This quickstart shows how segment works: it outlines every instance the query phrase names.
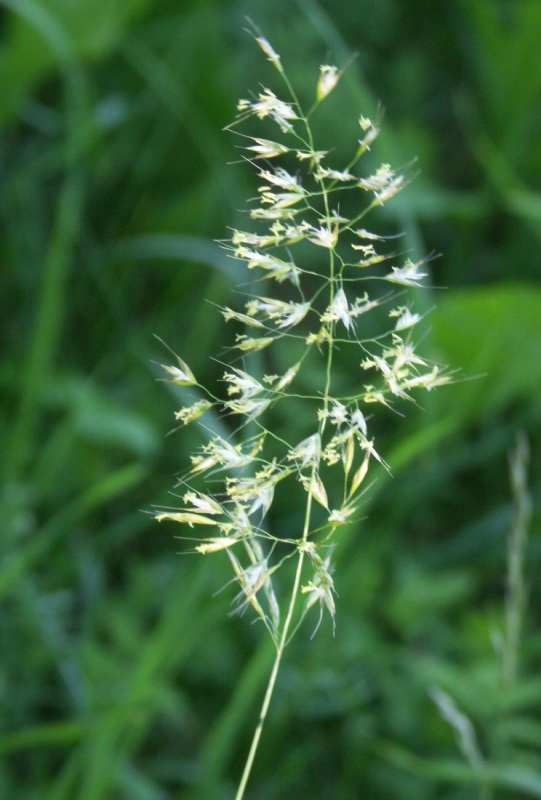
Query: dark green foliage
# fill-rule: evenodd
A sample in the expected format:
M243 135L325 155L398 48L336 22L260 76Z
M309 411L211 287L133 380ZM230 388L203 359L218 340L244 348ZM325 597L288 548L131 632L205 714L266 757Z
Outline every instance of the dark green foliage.
M236 304L237 265L214 243L241 221L246 199L256 190L236 148L238 142L221 130L234 117L236 101L269 77L260 53L243 30L247 13L279 51L300 91L311 94L320 63L343 65L358 52L324 121L328 143L340 149L359 113L373 114L380 100L387 113L372 158L401 167L415 157L420 176L371 223L385 233L407 232L402 245L416 256L441 250L422 302L428 314L424 353L459 370L457 383L428 396L403 419L390 411L376 441L394 476L382 472L366 497L363 522L346 531L336 552L337 632L326 619L313 640L310 619L288 651L248 796L260 800L294 797L389 800L502 800L541 797L541 675L539 500L541 469L541 302L539 246L541 235L541 5L534 1L456 0L446 3L225 0L3 0L0 69L2 275L0 569L0 797L28 800L226 800L233 796L272 657L270 642L259 625L228 615L235 587L213 595L230 578L224 560L187 554L174 526L158 526L145 511L176 501L167 492L200 439L196 425L167 437L187 390L154 381L168 355L153 333L182 355L205 384L222 374L208 357L230 342L216 304ZM534 509L524 559L526 591L517 671L510 682L504 675L507 539L517 522L507 458L521 430L530 441L529 483ZM481 761L471 764L431 694L437 686L470 722ZM283 505L272 521L285 530L296 524L295 507ZM290 431L303 420L287 419Z

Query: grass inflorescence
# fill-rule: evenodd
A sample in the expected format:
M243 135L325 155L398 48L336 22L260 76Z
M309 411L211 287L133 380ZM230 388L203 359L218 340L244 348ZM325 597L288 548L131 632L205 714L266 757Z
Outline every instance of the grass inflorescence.
M306 614L315 606L317 630L326 611L335 625L336 610L332 555L339 530L359 520L361 500L372 463L388 468L376 446L371 424L378 408L391 409L400 401L414 401L415 393L449 383L449 373L416 353L416 329L423 316L414 311L409 296L427 277L425 262L390 250L387 239L366 228L365 218L407 187L408 176L384 162L367 174L363 164L380 131L380 120L358 116L350 157L339 164L335 152L319 147L314 129L318 110L340 83L341 71L332 65L320 66L312 105L307 111L290 82L279 55L261 34L254 38L280 76L285 99L267 87L238 103L238 117L229 129L241 134L244 160L258 173L258 195L249 205L250 230L235 230L223 247L248 270L242 289L247 296L243 309L221 308L224 319L240 330L226 354L221 354L223 392L202 385L182 357L164 368L171 383L192 388L194 401L175 412L181 427L198 420L206 439L180 477L182 507L160 510L155 518L182 523L193 541L195 529L203 531L194 549L201 554L226 553L238 588L234 603L240 613L250 606L271 635L277 652L260 720L237 796L242 797L275 683L283 651ZM269 520L274 500L281 493L298 491L303 513L298 530L275 531ZM299 441L287 441L273 422L286 415L292 402L298 415L300 406L306 435ZM204 417L212 408L231 422L229 435L208 433ZM351 364L351 382L336 381L334 365L337 352ZM254 120L263 130L251 133Z

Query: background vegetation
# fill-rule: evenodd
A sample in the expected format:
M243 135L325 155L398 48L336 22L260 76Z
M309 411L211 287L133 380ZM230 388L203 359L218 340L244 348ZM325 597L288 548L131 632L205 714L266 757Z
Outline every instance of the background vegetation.
M401 167L417 157L418 179L372 222L382 233L403 230L414 254L441 252L422 302L431 312L424 351L476 378L440 390L402 419L391 413L379 432L378 449L392 466L393 480L381 474L366 500L364 523L346 534L337 558L338 617L335 639L327 619L313 641L309 623L290 648L248 796L262 800L291 797L391 800L455 800L541 797L541 664L540 595L541 365L541 4L535 0L450 0L446 3L394 0L1 0L0 101L1 138L1 380L0 797L28 800L224 800L231 797L256 715L272 650L261 627L229 615L234 586L214 595L229 577L225 559L181 555L174 527L158 526L145 511L169 500L169 490L197 440L197 428L168 436L181 395L155 378L165 354L154 333L182 355L201 379L214 377L209 353L219 353L227 332L213 304L233 301L237 268L214 243L236 224L254 186L238 159L235 139L221 130L234 117L236 101L269 77L268 66L244 29L247 13L264 30L302 90L311 93L320 63L343 65L357 52L326 128L329 141L338 145L359 113L372 114L380 101L387 111L375 157ZM524 438L510 479L507 457L521 431L530 443L529 496L524 484ZM275 524L294 525L295 509L282 508Z

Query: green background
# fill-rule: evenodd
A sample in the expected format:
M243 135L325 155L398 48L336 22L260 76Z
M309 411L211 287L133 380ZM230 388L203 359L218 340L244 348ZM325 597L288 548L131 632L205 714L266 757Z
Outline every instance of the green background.
M380 474L364 505L365 520L346 534L336 551L337 631L325 620L314 639L309 621L288 650L247 797L262 800L295 797L390 800L457 800L541 797L541 671L539 510L541 454L541 3L536 0L344 0L198 0L0 0L1 328L0 797L30 800L225 800L232 797L257 715L272 652L263 627L229 615L234 586L215 594L230 578L226 557L188 555L173 526L158 526L147 512L170 499L169 491L199 439L196 427L168 436L183 392L155 380L165 353L154 334L182 355L202 381L216 377L213 361L228 334L214 304L232 304L240 268L215 243L246 222L241 211L254 188L250 173L238 165L238 142L222 128L233 120L237 99L267 83L273 71L245 30L250 16L273 44L302 95L313 92L320 63L344 65L356 54L325 123L325 139L339 146L359 117L385 107L383 133L373 147L376 158L420 173L410 187L370 221L382 231L404 230L413 254L443 253L431 263L430 288L419 293L419 307L430 311L423 352L458 369L463 380L429 395L404 418L382 415L376 441L394 476ZM524 558L525 601L507 589L509 533L518 530L526 491L512 492L508 460L518 434L526 435L531 451L528 480L534 510L527 544L511 551ZM518 648L506 644L506 596L522 622ZM453 725L444 719L430 694L437 686L457 704ZM295 524L295 508L279 510L281 524ZM504 666L517 656L511 678Z

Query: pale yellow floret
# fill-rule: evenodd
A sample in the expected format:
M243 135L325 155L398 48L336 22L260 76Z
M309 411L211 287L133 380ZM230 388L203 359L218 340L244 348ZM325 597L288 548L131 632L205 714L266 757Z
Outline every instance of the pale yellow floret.
M336 86L342 74L335 66L323 65L320 68L320 75L317 86L316 95L319 101L323 100Z

